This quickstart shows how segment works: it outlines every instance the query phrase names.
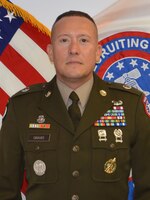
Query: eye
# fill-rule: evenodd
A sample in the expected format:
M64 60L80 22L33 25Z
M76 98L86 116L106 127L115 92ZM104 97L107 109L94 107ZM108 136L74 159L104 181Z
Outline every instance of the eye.
M68 38L61 38L60 41L60 43L65 43L69 42Z
M87 42L87 39L83 38L82 41L83 42Z
M85 44L89 42L90 41L86 38L81 38L80 41L81 43Z

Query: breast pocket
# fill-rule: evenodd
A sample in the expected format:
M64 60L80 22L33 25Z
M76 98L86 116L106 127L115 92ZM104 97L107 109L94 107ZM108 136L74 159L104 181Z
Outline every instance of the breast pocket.
M25 154L25 163L27 175L27 178L30 183L53 183L57 181L58 177L57 158L58 160L57 151L58 136L58 132L57 128L52 130L30 130L28 136L27 141L24 148Z
M121 143L115 141L113 132L113 128L108 128L108 130L106 134L106 130L103 129L93 128L92 133L92 177L94 181L105 182L115 182L120 180L122 176L122 175L127 177L129 172L130 167L129 166L129 149L127 144L125 141ZM101 131L101 137L100 139L99 131Z

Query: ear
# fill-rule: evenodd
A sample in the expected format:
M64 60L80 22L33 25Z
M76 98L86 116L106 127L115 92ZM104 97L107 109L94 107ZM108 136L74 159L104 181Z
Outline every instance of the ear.
M96 58L96 62L99 62L101 54L102 54L102 48L100 44L97 45Z
M47 53L51 62L53 62L53 49L52 44L48 44L47 47Z

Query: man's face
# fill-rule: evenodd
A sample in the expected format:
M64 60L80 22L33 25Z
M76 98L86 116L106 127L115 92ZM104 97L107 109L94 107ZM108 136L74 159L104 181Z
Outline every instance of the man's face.
M53 31L52 40L52 44L48 45L47 50L50 60L55 64L56 72L58 79L65 83L72 81L71 82L79 81L83 83L90 79L93 73L93 70L95 66L95 63L99 61L100 57L101 49L98 44L97 35L96 29L93 23L84 17L71 16L69 17L65 17L61 19L55 25Z

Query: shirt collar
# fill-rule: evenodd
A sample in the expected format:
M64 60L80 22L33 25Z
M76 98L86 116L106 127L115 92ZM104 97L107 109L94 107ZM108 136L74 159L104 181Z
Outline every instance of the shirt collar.
M84 109L88 100L93 84L94 80L93 79L93 75L92 78L85 83L81 86L75 90L74 90L77 94L80 100L81 107ZM67 108L69 96L70 94L73 90L66 85L58 79L57 80L57 85L62 97L64 102Z

